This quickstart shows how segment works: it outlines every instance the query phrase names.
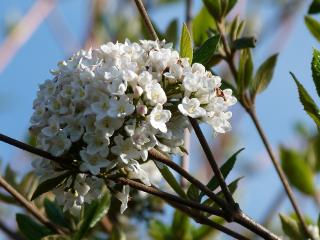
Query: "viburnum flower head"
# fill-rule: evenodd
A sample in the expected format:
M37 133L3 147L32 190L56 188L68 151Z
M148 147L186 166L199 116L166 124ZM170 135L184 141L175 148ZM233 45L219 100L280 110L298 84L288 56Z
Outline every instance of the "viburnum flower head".
M229 121L232 115L228 108L237 102L230 89L220 90L221 79L205 69L203 65L196 63L190 64L188 59L179 57L179 53L171 48L171 44L167 44L163 41L149 41L131 42L127 39L124 43L107 43L96 49L82 50L76 53L68 59L59 63L57 70L52 71L53 78L41 84L33 105L34 110L30 130L37 139L37 147L49 152L53 155L71 160L62 165L43 159L34 164L44 180L49 178L46 174L59 175L62 170L67 170L64 166L70 165L79 169L79 174L66 181L55 191L60 202L77 212L83 203L95 199L103 185L102 175L119 173L128 178L139 180L145 184L151 184L148 174L139 166L148 160L148 152L152 147L168 154L182 154L183 138L183 130L189 126L188 117L194 118L211 125L214 133L223 133L232 129ZM121 212L127 208L129 190L126 186L122 191L117 190L116 197L122 201ZM109 189L117 184L107 182Z

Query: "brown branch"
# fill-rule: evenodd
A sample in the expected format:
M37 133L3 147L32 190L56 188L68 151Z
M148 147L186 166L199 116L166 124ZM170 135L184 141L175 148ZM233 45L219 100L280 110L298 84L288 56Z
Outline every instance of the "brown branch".
M38 220L50 229L56 233L60 234L64 234L64 232L55 225L50 222L45 216L41 214L40 210L38 209L26 199L9 184L5 179L0 176L0 186L2 187L16 199L20 204Z
M32 35L43 21L50 13L54 8L56 4L56 0L39 0L35 2L35 3L23 18L19 22L12 31L6 38L0 47L0 73L2 72L17 52L23 45Z
M302 227L304 231L309 237L309 238L314 239L308 228L302 213L295 198L294 194L286 177L285 174L282 169L272 150L271 146L265 134L257 117L254 107L253 107L246 109L252 120L264 145L272 162L275 169L281 181L284 188L297 216Z
M139 11L139 12L143 19L150 35L154 40L158 40L158 37L156 32L151 21L147 12L141 0L134 0L137 7Z
M174 162L166 157L165 155L158 151L154 149L150 149L152 150L149 150L149 157L168 166L174 170L189 181L196 186L201 190L210 198L220 206L223 210L228 211L228 205L220 198L214 193L206 186L204 185L198 180L189 174L189 173Z
M242 93L239 93L240 97L239 96L239 101L244 108L247 112L252 120L265 147L276 171L286 192L291 203L302 227L305 233L312 239L314 239L311 234L303 217L303 215L299 208L289 183L282 169L273 152L270 144L264 132L256 115L254 103L250 101L246 94ZM235 81L237 83L238 76L237 75L237 71L233 59L233 55L231 52L226 39L224 26L220 23L217 23L217 28L221 36L223 46L226 54L224 59L227 63L231 71Z
M189 119L199 141L208 160L221 188L223 193L226 198L227 202L233 206L235 206L236 205L231 193L220 170L208 144L204 136L196 119L190 118L189 116ZM234 209L230 210L233 211L233 210Z

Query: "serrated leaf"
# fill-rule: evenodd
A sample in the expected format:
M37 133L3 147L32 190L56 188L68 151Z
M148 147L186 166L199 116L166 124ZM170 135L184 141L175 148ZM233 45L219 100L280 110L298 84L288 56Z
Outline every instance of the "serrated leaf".
M238 39L237 38L234 42L233 40L232 46L233 48L238 50L240 49L251 48L255 48L256 46L257 39L254 37L243 37Z
M278 54L274 54L267 59L262 63L258 69L254 78L251 85L251 90L252 96L255 96L265 90L271 81L272 79L277 60Z
M70 172L66 172L56 177L46 180L38 185L37 189L35 191L32 196L31 201L43 194L55 188L60 184L68 177L70 176Z
M33 220L33 219L26 215L17 213L19 214L16 214L16 219L18 227L20 231L24 236L28 240L41 240L41 238L42 238L53 233L48 229L42 225L41 225Z
M281 147L280 150L281 161L283 169L288 178L290 183L302 192L309 195L313 195L315 193L314 178L314 174L311 169L309 165L305 162L303 158L298 152Z
M308 114L314 121L319 128L320 126L320 115L319 110L315 103L311 97L303 86L298 80L295 75L291 72L290 73L294 80L297 86L299 95L300 102L301 102L304 108L304 109Z
M319 51L316 49L314 49L313 52L313 56L311 65L313 81L316 87L317 93L320 98L320 51Z
M63 213L63 212L60 207L59 207L53 202L48 199L45 199L44 201L44 205L46 214L49 219L49 220L58 225L71 229L70 223L68 222Z
M308 12L308 14L315 14L320 13L320 0L313 0L313 1L310 6Z
M86 233L89 229L94 227L96 223L100 221L103 216L108 212L110 206L111 200L110 193L106 192L102 197L101 199L93 201L86 207L83 219L79 229L76 233L74 240L79 240L83 238Z
M166 240L168 239L169 231L168 227L165 225L159 220L154 219L150 221L149 229L149 233L150 237L154 240Z
M195 186L195 185L191 184L188 189L187 191L187 195L189 199L197 202L201 201L199 199L200 190Z
M187 27L186 24L183 24L182 32L180 42L180 57L184 58L188 58L190 63L192 62L193 54L192 41L191 36Z
M220 39L220 36L218 35L216 36L214 36L205 41L204 44L200 47L194 52L193 63L200 63L204 65L206 65L211 59L215 53Z
M187 196L186 194L181 187L174 176L168 168L168 167L156 161L155 162L155 163L160 172L164 178L170 186L179 196L183 198L187 198Z
M191 227L190 219L188 216L177 210L176 210L174 214L173 220L171 228L172 235L173 235L172 239L187 240L192 240Z
M203 44L208 38L208 29L216 29L215 21L214 20L208 11L206 7L202 7L202 8L192 21L192 28L193 40L196 46L199 46Z
M224 163L220 169L221 172L224 178L226 179L228 175L233 168L237 159L237 155L242 151L245 149L243 148L242 148L236 152ZM219 184L217 179L216 176L213 176L207 185L208 188L213 191L218 188ZM205 192L201 192L199 198L200 196L200 201L205 194L203 193Z
M166 30L165 38L167 42L171 42L175 45L174 46L177 44L178 34L178 21L179 20L175 19L171 21L168 26Z
M305 237L303 233L303 230L300 228L298 222L291 218L291 217L280 214L280 218L282 226L282 228L285 234L292 240L298 240L305 239Z
M240 93L245 89L247 88L250 83L252 79L253 71L253 64L251 50L249 49L243 49L240 54L239 67L237 81L238 88Z
M320 41L320 24L317 20L310 16L305 16L304 21L305 19L305 23L307 27L313 36L319 41Z

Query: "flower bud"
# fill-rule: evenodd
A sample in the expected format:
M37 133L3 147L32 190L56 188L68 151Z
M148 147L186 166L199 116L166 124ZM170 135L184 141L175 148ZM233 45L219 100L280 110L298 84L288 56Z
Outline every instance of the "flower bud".
M143 91L143 89L139 86L135 86L133 89L134 95L133 96L134 98L138 98L142 95Z
M148 110L147 107L144 105L138 105L136 108L138 114L142 115L140 116L145 116L145 113L146 115Z

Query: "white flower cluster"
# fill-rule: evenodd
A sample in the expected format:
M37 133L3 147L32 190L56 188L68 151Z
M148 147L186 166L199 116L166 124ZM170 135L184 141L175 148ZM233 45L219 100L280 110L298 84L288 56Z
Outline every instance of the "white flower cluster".
M148 174L141 168L140 163L148 159L148 150L156 148L169 154L182 154L180 147L183 145L183 133L185 128L189 126L187 117L196 118L211 125L215 133L223 133L231 129L229 121L232 115L228 108L237 102L230 89L220 90L221 78L213 75L201 64L195 63L191 65L186 58L180 58L178 52L172 49L170 44L162 42L142 40L138 43L132 43L128 40L124 43L108 43L97 49L77 52L69 60L58 63L58 69L52 72L54 76L52 80L47 80L41 85L33 105L34 111L31 121L30 131L37 137L37 146L55 156L63 156L72 160L72 165L76 164L81 172L90 174L78 176L72 182L80 183L81 187L74 186L71 192L67 180L60 192L65 198L60 198L60 202L67 198L74 200L63 203L68 206L80 206L85 201L89 201L96 193L91 194L91 189L97 189L97 185L102 185L99 177L99 173L109 173L121 170L129 179L137 179L150 186ZM43 159L35 163L44 177L50 173L57 173L62 167ZM125 209L129 190L125 187L122 192L117 195L124 204L121 210Z

